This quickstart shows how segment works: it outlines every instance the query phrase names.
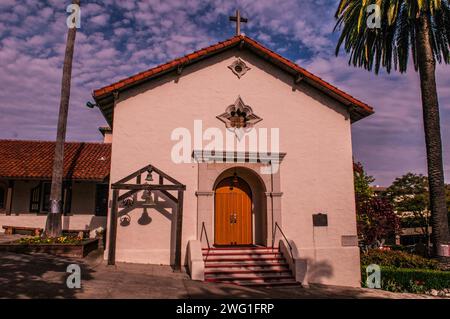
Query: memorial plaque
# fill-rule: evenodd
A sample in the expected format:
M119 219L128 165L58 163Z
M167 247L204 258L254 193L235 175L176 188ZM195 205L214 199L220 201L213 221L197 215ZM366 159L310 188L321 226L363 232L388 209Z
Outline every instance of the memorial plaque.
M342 236L341 237L341 244L343 247L358 246L358 237L355 235L344 235Z
M324 214L320 213L318 214L314 214L313 217L313 226L316 227L327 227L328 225L328 219L327 214Z

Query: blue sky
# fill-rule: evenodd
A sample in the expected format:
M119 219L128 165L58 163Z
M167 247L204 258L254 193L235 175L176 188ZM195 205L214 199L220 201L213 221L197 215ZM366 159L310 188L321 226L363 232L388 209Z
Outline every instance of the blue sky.
M182 55L233 36L235 27L227 19L238 6L250 21L243 28L243 32L266 46L374 107L376 114L355 124L352 129L355 160L363 162L368 172L376 177L376 184L389 185L395 177L410 171L420 173L426 173L425 151L418 76L412 69L403 75L397 73L377 75L348 66L346 55L333 56L337 34L332 32L335 23L334 14L338 0L282 0L236 1L170 0L162 1L146 0L140 1L122 0L82 1L81 27L78 31L74 59L73 83L67 133L67 140L96 141L102 140L96 127L106 124L99 111L86 108L85 103L90 100L92 90ZM67 14L65 10L70 1L56 0L1 0L0 8L0 138L54 140L60 92L61 71L67 30L65 23ZM450 181L450 66L438 66L437 77L440 102L446 181Z

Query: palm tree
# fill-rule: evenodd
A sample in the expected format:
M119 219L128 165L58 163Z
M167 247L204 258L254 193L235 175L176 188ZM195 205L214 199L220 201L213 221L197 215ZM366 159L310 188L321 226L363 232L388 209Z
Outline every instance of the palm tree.
M426 144L429 184L431 216L433 232L432 239L434 246L434 254L439 256L439 246L450 242L445 191L440 128L439 108L435 76L435 70L436 62L450 64L450 6L448 0L341 0L336 13L337 24L335 28L341 31L336 50L337 56L343 43L346 52L350 54L349 64L378 72L383 67L389 74L392 69L402 72L406 72L411 55L415 69L420 74L424 128ZM369 5L378 5L380 25L373 29L367 21L372 23L373 11Z
M76 35L76 27L72 26L68 31L66 46L63 69L59 114L55 149L53 167L50 200L50 211L47 216L45 234L48 237L57 237L61 235L62 231L62 209L61 205L62 201L63 164L64 152L64 145L66 133L67 119L70 95L73 54ZM73 0L72 3L79 6L81 2L78 0Z

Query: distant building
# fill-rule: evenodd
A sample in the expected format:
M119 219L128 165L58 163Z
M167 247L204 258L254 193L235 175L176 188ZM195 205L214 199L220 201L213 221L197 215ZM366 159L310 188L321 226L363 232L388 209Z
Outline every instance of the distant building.
M47 214L49 210L49 201L55 143L43 141L0 140L0 226L15 226L44 228ZM86 229L93 230L99 227L106 227L107 206L111 144L68 142L65 146L64 155L64 172L62 196L64 217L63 224L63 229Z

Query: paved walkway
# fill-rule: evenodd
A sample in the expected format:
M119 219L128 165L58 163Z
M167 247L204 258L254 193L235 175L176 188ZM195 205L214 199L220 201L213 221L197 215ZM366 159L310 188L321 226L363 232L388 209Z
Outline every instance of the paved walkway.
M103 260L100 252L95 252L83 260L51 256L44 254L22 254L0 253L0 298L159 298L163 299L194 298L281 298L286 299L315 298L433 298L429 296L410 294L396 294L378 290L323 286L314 286L310 288L295 287L275 288L248 288L231 285L206 283L191 281L186 273L174 273L170 267L119 263L115 266L107 266ZM80 264L82 271L82 289L69 289L66 285L67 275L66 270L68 265L73 263Z

